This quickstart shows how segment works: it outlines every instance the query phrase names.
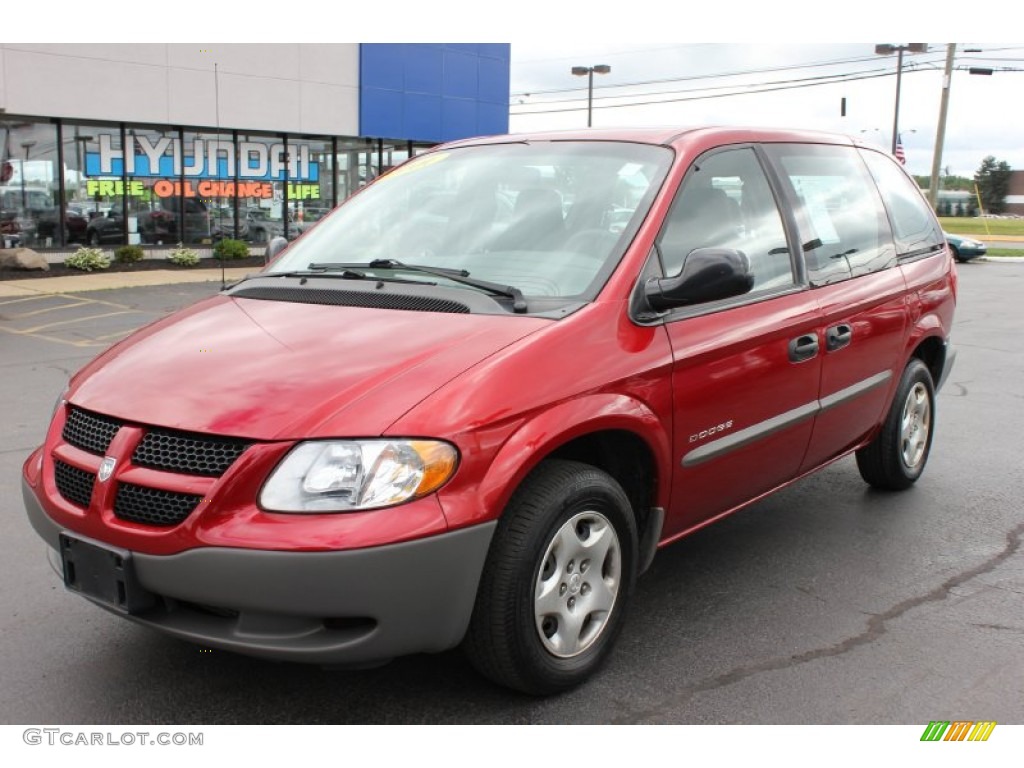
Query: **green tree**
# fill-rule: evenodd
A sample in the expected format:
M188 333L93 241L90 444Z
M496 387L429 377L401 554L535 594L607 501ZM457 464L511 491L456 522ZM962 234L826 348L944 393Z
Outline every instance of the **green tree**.
M1009 164L1005 161L998 161L992 156L987 156L983 160L974 178L979 190L984 210L989 213L1002 213L1005 209L1011 171Z

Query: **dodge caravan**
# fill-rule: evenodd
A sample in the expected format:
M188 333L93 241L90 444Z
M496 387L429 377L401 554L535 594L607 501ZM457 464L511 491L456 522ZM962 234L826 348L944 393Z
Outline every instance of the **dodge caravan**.
M265 270L127 337L78 372L57 404L45 441L23 465L26 511L67 588L109 611L181 639L250 655L335 666L374 663L399 655L462 647L474 666L493 681L534 694L559 692L586 680L610 654L637 580L659 549L851 453L866 483L889 491L910 488L926 465L935 428L935 395L953 361L949 342L958 280L947 241L916 185L890 156L850 138L797 131L706 128L593 131L493 137L450 143L418 156L362 190L284 249Z

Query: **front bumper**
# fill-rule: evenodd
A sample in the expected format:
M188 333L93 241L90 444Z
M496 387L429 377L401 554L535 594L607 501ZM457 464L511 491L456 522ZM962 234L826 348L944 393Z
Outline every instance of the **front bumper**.
M171 555L131 554L138 583L156 596L155 605L127 618L171 635L211 647L274 659L332 665L368 664L408 653L444 651L460 643L468 625L481 573L496 523L492 522L409 542L354 550L326 552L288 552L219 547L198 548ZM30 486L23 479L23 497L31 524L49 545L51 564L61 573L56 547L63 528L46 515Z

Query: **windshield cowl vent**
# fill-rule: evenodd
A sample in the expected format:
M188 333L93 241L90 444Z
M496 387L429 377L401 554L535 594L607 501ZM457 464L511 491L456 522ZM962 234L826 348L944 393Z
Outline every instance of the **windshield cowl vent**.
M234 298L241 298L313 304L414 311L468 314L471 310L467 305L451 300L424 296L389 293L342 290L330 290L296 287L254 286L233 290L230 295Z

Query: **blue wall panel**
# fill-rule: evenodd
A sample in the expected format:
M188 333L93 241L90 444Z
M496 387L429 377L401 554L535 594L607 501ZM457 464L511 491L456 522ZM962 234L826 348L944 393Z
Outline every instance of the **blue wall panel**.
M360 44L360 135L368 137L423 141L445 141L474 136L507 132L510 84L510 44Z

